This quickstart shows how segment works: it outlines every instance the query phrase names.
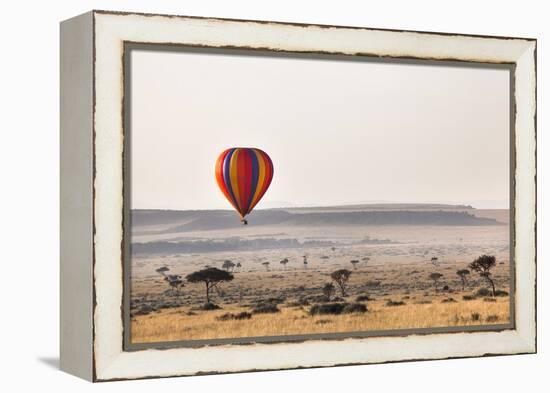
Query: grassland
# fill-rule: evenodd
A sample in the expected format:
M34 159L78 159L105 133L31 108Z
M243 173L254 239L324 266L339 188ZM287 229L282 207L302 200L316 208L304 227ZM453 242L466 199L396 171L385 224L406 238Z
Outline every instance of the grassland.
M414 301L401 306L387 306L385 300L367 302L368 312L339 315L309 315L307 306L291 307L283 305L279 307L280 312L272 314L253 314L250 319L220 321L219 318L228 313L248 312L250 308L231 305L222 310L206 311L192 311L187 307L180 307L162 311L156 314L135 317L132 326L133 341L142 343L164 341L242 337L346 332L415 328L465 326L508 323L509 302L507 297L497 298L496 302L488 302L482 299L452 303L440 303L445 298L431 300L429 304Z
M368 226L324 227L250 226L235 229L154 234L145 231L136 241L183 238L187 241L210 239L227 239L237 235L240 240L292 238L304 243L308 240L331 242L338 246L328 246L323 243L285 249L239 250L220 252L147 255L134 255L132 259L131 292L131 340L135 343L147 343L164 341L327 333L401 329L507 324L510 317L510 299L509 229L508 225L460 226ZM205 311L200 308L205 302L204 284L186 282L179 292L171 289L156 269L165 265L171 274L185 275L208 266L221 267L226 258L242 266L233 270L234 280L219 285L211 300L222 309ZM502 295L494 298L487 293L476 293L489 287L486 282L472 271L464 289L456 271L467 267L472 260L483 254L495 255L498 262L491 274ZM345 297L336 292L330 302L323 295L323 286L331 280L330 273L343 268L352 271ZM330 315L311 315L311 308L317 304L344 303L363 303L368 311ZM507 211L475 211L476 214L507 221ZM258 313L253 311L266 304L276 308L276 313ZM436 288L429 276L433 272L441 273L442 277ZM382 242L361 242L364 238L390 240ZM231 317L245 312L245 320ZM290 261L286 266L278 262L285 258ZM302 264L305 254L308 264ZM352 260L359 260L354 268Z

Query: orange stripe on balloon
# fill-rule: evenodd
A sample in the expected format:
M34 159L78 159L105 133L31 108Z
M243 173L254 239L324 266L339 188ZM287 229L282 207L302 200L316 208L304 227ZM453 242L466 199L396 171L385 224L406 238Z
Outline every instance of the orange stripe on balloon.
M261 199L269 187L273 176L273 166L270 158L266 153L259 149L255 149L262 157L263 165L264 163L265 171L264 178L262 184L258 183L258 190L259 194L255 199L255 203L250 206L248 210L251 211Z
M258 179L257 183L256 190L254 190L254 196L249 207L248 212L249 213L259 200L261 192L264 182L266 169L266 165L264 157L257 149L251 149L254 155L256 155L258 163Z
M235 198L235 202L237 205L237 210L243 218L244 216L241 203L240 205L240 192L238 176L238 162L240 154L242 150L238 147L233 153L231 158L230 165L230 181L233 192Z

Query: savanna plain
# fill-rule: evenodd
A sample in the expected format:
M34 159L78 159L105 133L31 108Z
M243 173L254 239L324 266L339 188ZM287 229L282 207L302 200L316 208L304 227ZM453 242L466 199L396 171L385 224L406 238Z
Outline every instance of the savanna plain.
M249 225L240 225L233 212L223 210L197 211L133 210L132 214L130 310L131 343L139 343L331 333L392 331L402 329L460 327L488 325L501 329L510 322L510 282L509 211L504 209L482 210L460 205L404 204L372 204L364 205L259 210L249 216Z

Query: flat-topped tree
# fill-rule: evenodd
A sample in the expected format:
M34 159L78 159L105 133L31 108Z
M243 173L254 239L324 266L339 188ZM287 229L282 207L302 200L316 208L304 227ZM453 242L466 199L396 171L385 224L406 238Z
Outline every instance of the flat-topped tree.
M491 276L491 269L496 266L496 260L495 256L482 255L468 265L471 270L476 272L490 284L492 288L492 293L494 298L496 290L494 282Z
M343 298L344 297L346 296L346 291L348 282L352 272L347 269L341 269L334 271L331 275L332 280L337 284L341 292Z
M231 260L224 260L224 261L222 265L222 269L226 270L227 271L233 270L235 266L235 262L234 264Z
M170 275L165 275L165 279L168 283L172 290L173 293L174 291L179 295L181 290L184 286L184 283L181 275L176 275L168 274Z
M206 302L210 304L210 296L211 290L215 287L221 282L227 282L233 280L234 276L230 273L226 271L213 267L208 268L194 272L186 276L186 280L191 283L198 283L202 282L205 284L206 292Z
M351 260L350 262L352 265L355 270L357 267L358 262L359 264L359 260Z
M462 291L464 291L465 287L467 284L467 279L470 273L471 272L467 269L461 269L456 272L456 273L460 278L462 282Z
M285 258L281 260L280 263L283 267L283 270L286 270L286 264L288 264L289 260L288 258Z

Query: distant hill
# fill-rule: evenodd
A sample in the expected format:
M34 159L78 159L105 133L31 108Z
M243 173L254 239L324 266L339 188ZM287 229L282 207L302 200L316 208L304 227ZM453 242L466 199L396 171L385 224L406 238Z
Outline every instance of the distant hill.
M347 226L390 225L426 225L459 226L503 225L498 221L492 218L475 216L475 210L468 206L420 204L378 204L373 205L338 206L307 208L284 208L253 211L247 218L250 224L255 226L270 225L301 226ZM162 225L165 229L151 228L151 233L173 233L203 230L213 230L237 227L241 225L235 213L229 210L189 210L185 211L169 210L133 210L131 214L132 226L134 230L144 234L150 231L145 227Z

